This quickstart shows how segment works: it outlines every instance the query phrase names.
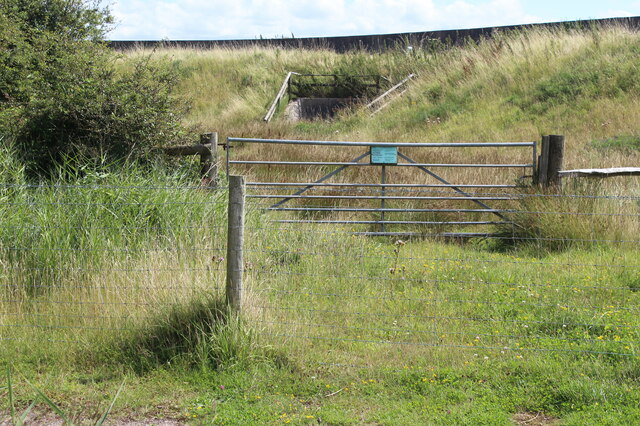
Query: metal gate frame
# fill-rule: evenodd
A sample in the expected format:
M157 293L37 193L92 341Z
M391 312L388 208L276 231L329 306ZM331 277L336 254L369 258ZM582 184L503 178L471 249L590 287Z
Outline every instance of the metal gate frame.
M280 200L266 209L273 211L331 211L380 213L380 220L280 220L284 223L364 224L377 224L380 228L379 232L361 232L360 235L418 235L410 232L386 232L385 225L413 224L418 225L487 225L510 223L505 214L509 211L491 208L484 201L512 200L514 196L475 196L463 190L471 188L517 188L516 184L452 184L430 169L437 168L514 168L531 169L533 176L537 166L537 142L442 143L401 143L264 139L228 137L226 147L226 172L228 177L231 165L331 166L338 167L314 182L247 182L248 187L302 188L293 193L284 195L270 194L247 195L248 198L274 199ZM331 162L254 160L232 160L231 153L234 143L281 144L291 145L360 147L367 148L366 152L347 162ZM408 148L524 148L532 148L532 162L528 164L430 163L419 163L398 150L403 147ZM445 222L409 221L393 221L385 220L385 213L402 212L489 213L495 215L501 221ZM401 209L386 208L385 200L465 200L472 201L480 207L476 209ZM380 200L380 208L296 207L282 207L292 199L347 199ZM386 182L386 167L415 167L440 182L437 184L390 184ZM327 181L349 167L381 167L380 184L366 183L331 183ZM303 195L309 190L317 187L370 188L380 188L380 195L353 196L325 195ZM387 195L386 190L393 188L449 188L459 196L403 196ZM395 162L374 162L373 150L380 149L395 150L396 157ZM361 162L368 157L370 162ZM398 162L399 158L405 162Z

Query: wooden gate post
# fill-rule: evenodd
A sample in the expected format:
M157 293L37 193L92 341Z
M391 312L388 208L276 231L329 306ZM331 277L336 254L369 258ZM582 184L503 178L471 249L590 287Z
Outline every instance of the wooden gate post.
M217 131L213 133L208 133L201 135L201 144L210 146L208 150L206 150L200 154L201 174L203 181L203 186L207 186L211 188L217 188L218 180L218 157L217 153L218 137Z
M537 182L540 186L545 187L547 186L548 157L549 141L549 136L542 136L541 146L541 150L538 161Z
M559 172L562 170L564 157L564 136L558 135L542 136L542 142L541 153L539 157L537 175L537 183L544 188L553 187L561 187L561 176Z
M564 147L565 137L561 135L549 135L549 154L547 178L548 185L560 188L562 184L560 172L562 170L564 161Z
M243 254L245 206L245 180L243 176L229 176L228 226L227 253L226 302L231 309L239 313L241 309L243 286L243 273L244 267Z

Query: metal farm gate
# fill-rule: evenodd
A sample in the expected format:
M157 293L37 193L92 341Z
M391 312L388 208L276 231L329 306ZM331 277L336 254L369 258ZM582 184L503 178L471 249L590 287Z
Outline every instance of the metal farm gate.
M226 171L247 176L248 198L263 200L259 204L268 211L290 213L276 222L284 223L314 223L360 227L355 233L362 235L422 235L454 229L458 232L439 232L438 235L461 236L483 236L485 232L461 232L471 226L485 228L489 225L509 224L508 213L512 211L509 202L519 197L512 190L521 185L524 177L532 177L536 168L537 142L473 143L401 143L259 139L230 137L227 141Z

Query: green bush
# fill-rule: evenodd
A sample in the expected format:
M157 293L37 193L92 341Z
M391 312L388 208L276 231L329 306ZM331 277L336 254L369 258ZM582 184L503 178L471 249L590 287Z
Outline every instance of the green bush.
M108 11L83 0L5 0L0 7L0 132L11 134L15 139L16 149L30 172L50 172L54 165L70 154L75 156L140 159L154 146L183 138L181 119L185 110L172 96L171 92L178 77L178 72L160 61L151 62L144 57L125 70L116 68L117 57L102 41L111 20Z

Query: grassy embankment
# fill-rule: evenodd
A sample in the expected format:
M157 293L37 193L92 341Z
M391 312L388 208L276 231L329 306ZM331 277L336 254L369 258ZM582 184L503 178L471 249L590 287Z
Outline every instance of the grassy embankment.
M277 230L253 212L249 224L246 325L227 320L217 307L224 276L219 248L224 242L224 195L180 188L196 182L188 173L106 171L61 177L60 183L83 186L71 188L2 187L2 324L34 327L2 327L2 348L3 364L11 363L77 420L97 419L125 376L127 384L115 408L114 417L172 418L231 423L449 423L492 424L531 419L536 412L571 423L632 423L638 415L638 253L633 243L593 242L583 240L634 240L638 217L527 215L523 221L529 229L545 229L546 234L530 233L562 241L539 240L499 253L482 244L462 246L435 241L412 241L401 247L391 241L352 237L345 230L321 228ZM196 98L190 124L228 136L245 136L392 141L488 141L533 140L548 132L568 135L566 167L632 165L637 159L639 37L618 28L584 33L534 32L449 51L435 52L336 55L328 52L294 52L270 50L165 52L186 70L181 92ZM375 117L356 108L330 122L286 123L278 119L267 125L259 121L286 70L324 72L380 73L396 80L413 71L421 75L406 94ZM527 198L524 207L531 211L638 212L635 201ZM581 191L636 196L637 180L621 179ZM34 393L17 374L14 386L19 407L26 407ZM25 184L17 167L5 151L3 176L14 176L12 183ZM482 176L453 172L446 178L467 182ZM471 150L464 161L487 160L483 151ZM307 158L345 157L335 150L328 154L313 152ZM243 155L254 158L264 154L245 146ZM431 161L456 161L446 151ZM634 356L593 354L585 352L615 352ZM489 156L512 159L494 150Z
M222 136L334 140L421 142L474 142L539 141L542 134L564 134L566 139L565 169L588 167L613 167L637 164L638 131L636 124L640 118L637 35L621 28L580 32L539 31L500 38L475 46L433 53L419 51L411 55L398 51L379 56L362 53L339 55L329 52L262 50L231 51L219 50L202 52L188 50L165 52L172 59L183 64L188 76L180 91L195 99L189 124L210 131L218 131ZM261 121L286 72L291 70L303 73L380 74L395 82L412 73L419 74L406 93L373 118L364 108L347 111L338 120L289 123L280 115L267 125ZM526 149L484 149L410 149L404 151L416 161L430 163L530 163L531 153ZM234 150L234 157L250 160L277 159L304 161L350 161L363 151L337 147L308 149L304 147L253 145ZM436 169L447 181L457 183L512 184L518 176L530 174L530 169ZM308 167L290 167L286 170L254 166L250 168L232 168L234 172L254 177L302 182L320 178L328 170ZM439 183L423 173L407 167L388 170L387 183ZM331 181L379 182L378 169L360 168L347 169ZM607 193L631 195L636 181L618 178L597 189ZM460 216L422 215L403 219L438 220L463 220ZM477 207L456 201L439 203L441 207ZM579 209L577 204L565 203L560 208ZM470 219L496 219L487 215ZM493 191L476 190L479 194ZM514 207L509 202L501 207ZM413 203L414 208L425 204Z

